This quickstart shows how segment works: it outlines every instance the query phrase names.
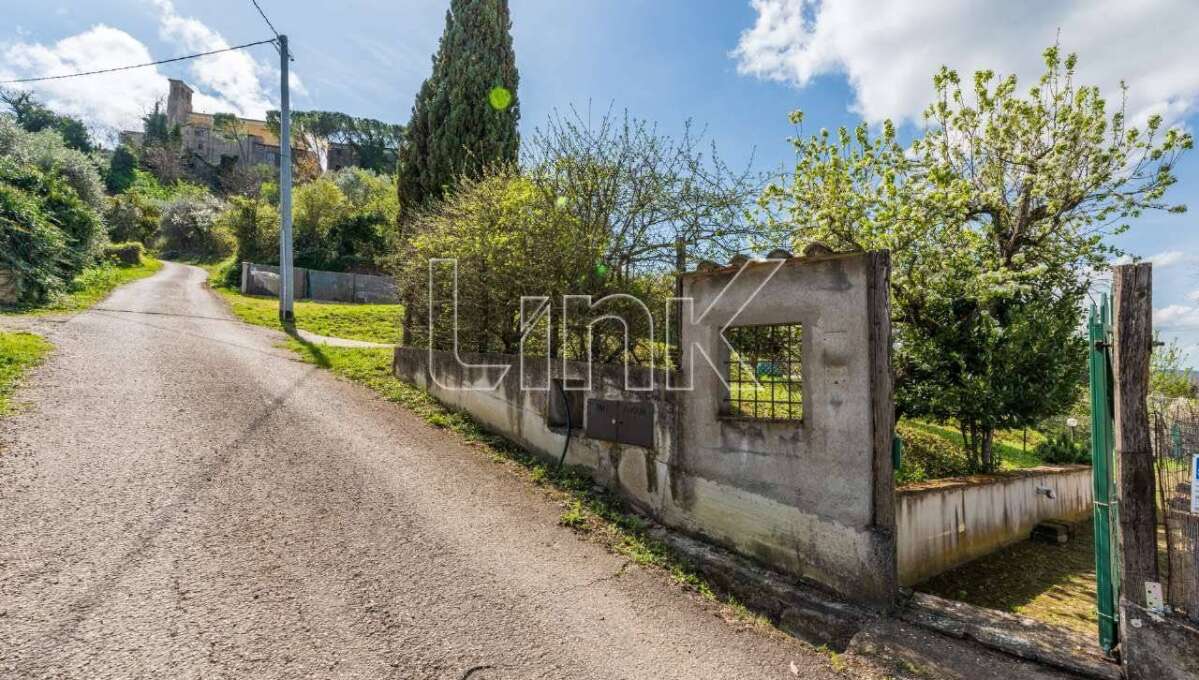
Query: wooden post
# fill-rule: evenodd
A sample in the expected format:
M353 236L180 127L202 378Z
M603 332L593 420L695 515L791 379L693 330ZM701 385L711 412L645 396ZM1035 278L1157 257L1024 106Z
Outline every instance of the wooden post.
M895 433L895 406L893 392L894 377L891 361L892 338L890 296L890 279L891 263L889 251L868 253L867 316L869 327L869 356L871 400L873 428L872 484L873 534L877 553L885 558L877 580L878 591L873 597L883 610L889 610L893 606L898 590L897 541L893 450Z
M1146 582L1159 582L1157 557L1155 474L1147 407L1152 343L1152 268L1150 263L1115 266L1113 285L1114 313L1113 325L1114 431L1117 476L1122 597L1142 607L1146 607L1145 586Z

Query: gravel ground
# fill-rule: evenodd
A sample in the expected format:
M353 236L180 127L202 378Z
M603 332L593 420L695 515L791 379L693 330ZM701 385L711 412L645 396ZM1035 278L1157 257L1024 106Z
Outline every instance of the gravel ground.
M722 621L713 606L556 525L561 509L448 434L274 347L281 335L235 322L204 284L203 270L168 263L161 273L120 289L97 309L43 327L57 349L15 397L27 405L0 426L0 678L520 678L821 678L837 676L828 658L795 641Z

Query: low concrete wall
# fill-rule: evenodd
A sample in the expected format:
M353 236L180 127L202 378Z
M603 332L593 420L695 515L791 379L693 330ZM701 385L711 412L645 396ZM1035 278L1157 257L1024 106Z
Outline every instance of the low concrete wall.
M20 293L15 276L10 270L4 269L0 269L0 304L14 304L19 301Z
M1086 520L1092 513L1092 480L1090 466L1070 465L1034 468L995 475L983 475L932 481L896 489L899 577L901 585L913 585L961 564L993 552L1005 546L1028 538L1033 527L1045 519L1058 519L1070 522Z
M699 348L683 354L682 373L673 375L671 385L691 384L695 389L667 391L667 374L632 368L627 385L623 366L593 366L591 388L572 390L586 374L584 364L527 360L522 388L519 356L463 355L417 348L397 348L393 368L397 377L425 388L440 401L468 413L494 431L549 460L557 460L566 442L561 393L549 387L553 378L567 385L575 427L566 461L590 469L595 479L662 524L732 549L782 571L822 585L854 601L878 608L889 608L896 594L894 507L890 446L892 404L889 365L889 318L885 303L888 262L885 254L855 254L829 257L787 259L782 266L752 265L739 275L735 267L684 276L684 292L704 314L689 315L681 330L684 346ZM803 420L777 421L724 416L721 378L704 364L692 363L699 350L724 366L719 329L733 319L748 325L803 323ZM633 421L647 413L652 423L629 439L653 444L642 446L589 438L610 426L619 431L624 413Z
M395 303L399 301L394 282L390 277L361 274L330 272L296 267L294 271L294 295L296 299L364 303ZM279 284L279 267L242 262L241 292L245 294L278 296Z

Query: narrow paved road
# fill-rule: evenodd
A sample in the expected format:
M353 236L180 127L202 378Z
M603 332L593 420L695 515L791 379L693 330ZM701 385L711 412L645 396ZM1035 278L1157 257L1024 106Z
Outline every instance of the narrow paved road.
M393 405L275 349L280 335L235 322L204 284L203 270L169 263L161 273L119 290L99 307L55 326L49 337L58 349L17 396L28 408L0 424L0 677L7 678L601 678L795 678L834 677L825 659L791 640L772 638L722 621L710 606L642 570L557 526L559 508L479 454Z

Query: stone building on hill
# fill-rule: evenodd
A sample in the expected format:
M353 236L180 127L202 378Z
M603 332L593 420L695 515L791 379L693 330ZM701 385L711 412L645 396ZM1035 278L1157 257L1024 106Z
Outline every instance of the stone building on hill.
M193 158L215 168L232 161L241 166L265 165L278 167L280 150L278 136L271 130L266 121L228 116L224 116L223 125L217 125L222 114L202 113L193 110L192 101L194 90L183 81L171 78L166 108L167 124L172 127L178 126L183 149ZM357 165L353 149L347 145L329 144L327 169L334 170ZM127 131L120 134L121 143L140 147L145 139L141 131ZM293 154L297 157L312 153L304 148L302 142L296 141L293 145Z

